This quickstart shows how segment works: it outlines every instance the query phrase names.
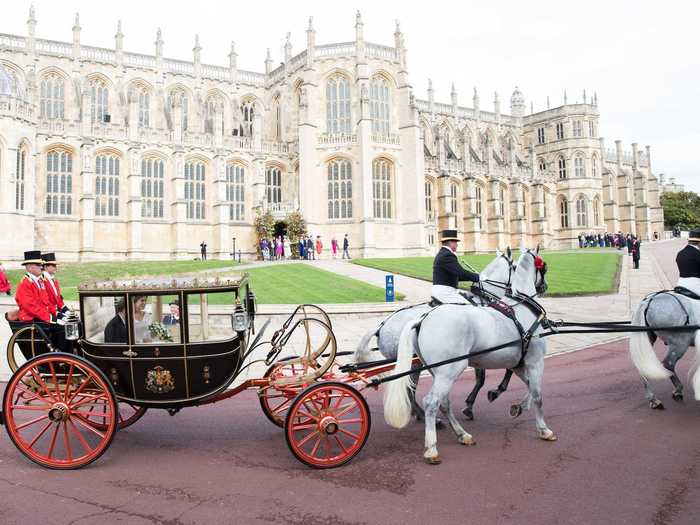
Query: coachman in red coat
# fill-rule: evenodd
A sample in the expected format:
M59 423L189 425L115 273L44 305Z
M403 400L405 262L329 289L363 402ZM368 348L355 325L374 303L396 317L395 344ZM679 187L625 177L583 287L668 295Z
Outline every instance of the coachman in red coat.
M23 264L27 272L18 285L16 291L15 300L19 308L19 320L25 322L39 321L47 323L54 323L56 320L56 313L50 304L46 289L45 284L42 278L42 260L40 251L28 251L24 253L24 259Z
M59 283L55 276L57 269L57 263L55 253L46 253L41 256L44 265L43 278L48 299L52 311L55 315L64 314L67 312L68 308L65 306L63 298L61 294Z

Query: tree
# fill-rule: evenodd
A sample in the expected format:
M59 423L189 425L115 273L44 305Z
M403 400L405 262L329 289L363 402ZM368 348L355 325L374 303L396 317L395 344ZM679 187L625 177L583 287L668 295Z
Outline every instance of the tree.
M305 220L301 212L297 210L290 213L285 219L287 236L290 240L293 258L297 258L299 256L298 249L298 240L307 233L306 224Z
M676 226L683 228L694 228L700 226L700 196L693 192L679 192L675 193L665 193L661 195L660 201L664 211L665 226L670 229Z
M263 212L259 208L256 212L256 216L254 222L257 242L256 243L256 252L259 258L262 258L262 255L260 243L263 238L269 238L274 235L275 220L272 214L269 210Z

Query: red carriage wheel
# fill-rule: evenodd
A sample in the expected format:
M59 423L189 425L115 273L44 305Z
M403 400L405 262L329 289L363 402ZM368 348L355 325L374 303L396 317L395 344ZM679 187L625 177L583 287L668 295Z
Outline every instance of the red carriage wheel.
M139 406L123 401L118 401L118 430L121 430L133 424L143 417L147 411L146 407ZM99 420L94 423L98 429L105 429L104 425ZM104 410L104 407L97 407L95 411Z
M292 402L299 392L304 387L301 385L292 385L281 387L274 386L275 381L281 379L294 377L302 375L306 373L305 367L301 364L296 362L286 363L283 362L270 366L263 377L271 379L272 383L268 386L261 388L258 392L260 404L263 412L272 423L283 428L286 415Z
M110 445L117 429L117 405L113 391L104 374L83 358L63 353L52 353L37 357L23 364L13 375L5 390L3 400L3 412L6 430L16 447L27 457L39 465L55 469L74 469L82 467L99 458Z
M291 404L285 422L285 434L288 446L297 459L308 466L316 468L332 468L345 464L360 452L368 437L371 424L370 412L364 397L354 388L346 384L335 382L324 382L315 384L302 391Z

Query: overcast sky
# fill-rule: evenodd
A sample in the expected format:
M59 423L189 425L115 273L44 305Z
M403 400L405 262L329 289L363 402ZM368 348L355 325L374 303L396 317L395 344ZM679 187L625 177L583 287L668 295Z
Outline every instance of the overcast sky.
M436 100L449 103L451 82L456 85L460 105L471 106L472 88L478 87L482 109L492 109L493 93L498 90L504 111L508 111L511 92L517 84L524 93L528 109L532 100L536 111L545 108L548 95L553 107L561 103L566 88L569 102L581 101L583 88L590 94L597 90L601 115L600 133L611 149L619 137L627 150L632 142L651 145L652 169L656 174L664 173L700 193L700 6L697 2L657 1L487 1L438 2L338 1L281 2L270 0L247 2L122 0L118 2L65 0L3 1L0 32L25 35L29 4L33 3L37 11L37 37L71 42L74 13L79 11L83 44L113 48L118 18L122 20L126 51L153 54L156 28L162 27L166 57L191 60L195 33L199 33L204 63L227 65L231 40L236 42L239 68L263 72L266 48L270 47L275 65L279 63L286 33L291 31L294 55L305 47L307 19L313 15L318 44L354 40L355 10L361 10L366 40L393 46L394 19L399 18L407 47L409 76L418 98L426 98L428 78L433 80Z

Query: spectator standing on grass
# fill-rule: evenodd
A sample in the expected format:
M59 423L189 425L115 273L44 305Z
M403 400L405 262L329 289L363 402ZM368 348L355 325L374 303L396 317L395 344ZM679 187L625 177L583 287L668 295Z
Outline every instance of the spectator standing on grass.
M307 243L306 241L307 249L307 259L311 260L315 260L315 252L313 240L311 235L310 235L308 236L307 237Z
M579 248L583 248L584 246L584 238L583 234L579 234L578 237Z
M1 262L0 263L0 293L8 295L11 295L11 285L6 275L5 270Z
M201 244L200 243L201 259L202 261L206 261L207 259L207 245L203 240Z
M335 259L337 255L338 247L338 243L335 237L336 236L332 237L331 244L332 255L333 259Z
M291 244L289 238L285 237L283 238L284 252L284 258L287 259L291 258Z
M298 241L298 246L299 258L303 260L304 258L305 260L305 242L303 237L300 237Z
M344 260L347 256L347 259L351 259L350 255L349 254L349 245L348 234L344 234L343 245L343 253L342 257Z
M319 259L321 258L321 254L323 249L323 245L321 239L321 237L317 235L315 244L317 257Z

